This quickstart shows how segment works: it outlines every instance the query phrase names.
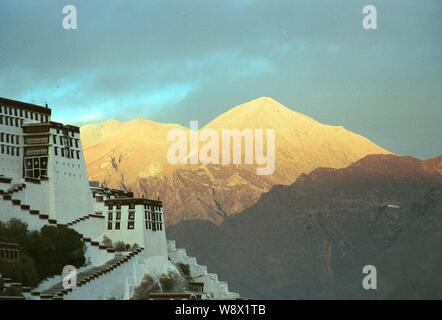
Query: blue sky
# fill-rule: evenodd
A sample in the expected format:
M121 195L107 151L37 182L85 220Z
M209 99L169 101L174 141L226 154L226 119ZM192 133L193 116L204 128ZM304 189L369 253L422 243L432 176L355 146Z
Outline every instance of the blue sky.
M53 109L54 120L77 124L102 121L111 118L122 120L144 117L164 122L177 122L187 126L190 120L198 120L203 124L235 105L262 96L270 96L284 104L325 123L342 125L373 140L382 146L400 154L429 158L442 154L442 0L385 0L381 1L337 0L278 0L170 1L42 0L1 0L0 8L0 96L42 104L47 101ZM362 7L367 4L375 4L378 11L378 31L368 31L361 27ZM78 11L78 30L65 31L62 27L62 10L65 4L74 4Z

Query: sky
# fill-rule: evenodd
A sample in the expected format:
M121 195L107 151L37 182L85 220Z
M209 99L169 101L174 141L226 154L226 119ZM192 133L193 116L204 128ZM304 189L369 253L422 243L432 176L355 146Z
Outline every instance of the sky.
M383 147L399 154L428 159L442 154L442 0L280 0L276 1L264 0L112 0L1 0L0 5L0 96L40 104L47 102L53 110L53 120L78 125L100 122L112 118L124 121L142 117L163 122L175 122L189 127L189 120L198 120L201 126L234 106L262 96L269 96L294 110L304 113L323 123L343 126L372 140ZM362 9L367 3L377 7L377 30L365 30L362 26ZM65 30L62 26L64 5L73 5L77 8L78 30Z

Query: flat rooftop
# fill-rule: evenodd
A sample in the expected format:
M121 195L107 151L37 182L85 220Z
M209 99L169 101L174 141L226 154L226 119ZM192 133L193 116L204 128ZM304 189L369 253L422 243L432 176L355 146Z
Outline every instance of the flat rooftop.
M50 108L45 106L41 106L34 104L9 99L0 97L0 105L7 106L30 111L45 114L50 116L51 114L51 110Z

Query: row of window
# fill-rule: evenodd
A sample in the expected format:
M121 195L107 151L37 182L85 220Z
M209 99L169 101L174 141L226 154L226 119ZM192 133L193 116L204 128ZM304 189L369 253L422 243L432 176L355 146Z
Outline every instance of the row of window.
M152 212L145 210L145 226L147 230L161 231L163 227L162 220L162 213L158 212ZM108 230L116 229L114 230L120 230L121 224L121 211L115 211L115 225L114 222L114 211L108 211ZM127 229L130 230L134 229L135 221L135 211L128 211L128 222Z
M3 259L8 260L14 260L18 259L19 255L19 254L18 250L6 250L0 249L0 259L3 260Z
M49 133L49 125L36 125L32 126L25 126L23 129L23 133L27 134L42 133Z
M145 211L145 222L146 226L145 226L147 230L157 231L161 231L162 229L162 213L158 212L155 212Z
M69 172L65 172L67 171L63 172L64 177L65 176L82 178L82 175L81 174L77 174ZM60 171L58 170L56 170L56 174L57 176L61 175Z
M162 223L160 222L156 222L146 221L146 228L147 230L158 231L162 231Z
M42 122L47 122L49 118L48 119L48 115L43 114L26 110L5 106L0 106L0 113L17 117L19 117Z
M0 125L5 125L10 126L21 127L23 124L24 120L22 119L5 116L0 116Z
M108 230L113 230L111 229L120 230L121 228L121 222L116 220L114 224L112 221L108 221ZM135 225L134 221L128 221L127 225L127 229L129 230L133 230Z
M0 133L0 143L8 143L15 144L19 145L20 143L20 137L19 135L15 135L6 133Z
M66 131L65 129L66 135L69 135L73 137L75 136L75 132L73 131ZM63 130L62 130L58 128L56 130L57 135L60 135L58 134L62 133Z
M44 146L40 147L26 147L25 150L25 157L43 156L47 156L48 154L48 147Z
M148 210L161 211L161 206L145 204L144 207L145 210ZM108 210L113 210L114 206L116 209L117 210L121 210L121 205L119 204L115 205L108 205ZM135 204L129 204L129 209L135 209Z
M75 167L81 168L80 164L75 165L75 164L72 163L71 165L68 161L67 163L64 162L60 163L64 166L65 166L69 167L72 166L72 168L77 168ZM56 160L55 163L58 167L59 163L58 160L57 162Z
M145 211L145 220L157 222L156 221L162 222L162 213L158 212L155 212ZM134 220L135 218L135 211L128 211L128 220ZM116 211L115 214L115 220L121 220L121 211ZM113 220L114 214L113 216L113 211L108 211L108 220Z
M117 205L108 205L108 210L112 211L115 206L116 210L121 210L121 205L119 204ZM129 209L135 209L135 204L129 204Z
M70 138L66 136L59 136L53 135L53 144L55 145L60 144L58 145L72 147L75 145L75 148L79 148L79 139L75 138ZM57 138L58 136L58 140Z
M133 230L135 225L135 211L129 211L128 214L128 220L127 229L129 230ZM121 218L121 211L117 211L115 217L115 230L120 230ZM108 215L108 230L112 230L113 226L113 212L109 210Z
M80 151L76 150L70 150L70 149L54 147L54 154L55 156L59 156L60 155L62 157L74 159L76 156L76 159L80 159ZM59 151L60 149L60 153Z
M0 144L0 153L3 154L14 156L20 156L20 147L11 146L2 144L1 146Z
M153 206L148 205L146 206L145 204L145 209L151 210L149 209L152 207L152 210L157 211L161 211L161 206L157 206L155 205Z
M145 219L148 220L156 222L157 221L162 221L162 213L158 212L153 212L145 211Z
M37 157L35 158L27 158L25 161L25 175L26 177L38 179L42 176L47 176L47 157Z
M128 214L128 220L134 220L135 218L135 212L133 211L129 211ZM117 211L115 215L115 220L121 220L121 211ZM113 220L113 213L114 212L110 211L108 213L108 220Z
M145 226L147 230L158 231L162 231L163 225L161 222L159 222L145 221ZM114 221L108 221L108 225L107 229L110 230L120 230L121 228L121 221L117 221L113 222ZM133 230L135 225L135 221L128 221L127 225L127 229L129 230Z
M27 136L25 137L24 138L24 143L28 145L37 144L48 144L49 142L49 137L47 136Z

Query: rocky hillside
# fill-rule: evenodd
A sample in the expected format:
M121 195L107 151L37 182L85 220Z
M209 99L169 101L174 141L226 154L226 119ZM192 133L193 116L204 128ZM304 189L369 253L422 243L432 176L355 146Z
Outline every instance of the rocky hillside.
M275 186L250 208L218 225L205 221L187 221L168 228L168 238L177 240L177 245L187 248L189 254L197 256L200 262L206 264L229 282L233 290L254 298L306 299L317 298L347 298L354 299L405 298L409 299L442 298L442 184L442 176L439 169L442 164L442 157L427 161L389 155L368 156L344 169L317 169L309 174L303 175L291 186ZM378 273L378 290L367 291L362 289L362 268L366 265L375 265Z
M235 107L215 119L204 127L214 129L221 134L221 129L276 129L276 170L272 175L256 176L256 165L172 165L167 160L167 150L173 142L167 141L167 133L173 129L188 130L178 125L160 123L140 119L127 122L109 121L96 125L88 125L80 129L90 179L99 181L109 186L129 189L149 197L159 197L164 202L167 222L171 224L190 219L205 219L220 224L226 217L238 213L254 204L262 194L275 184L290 184L299 176L320 167L343 168L369 154L384 154L388 152L367 139L338 126L324 125L303 114L293 111L270 98L264 97Z

